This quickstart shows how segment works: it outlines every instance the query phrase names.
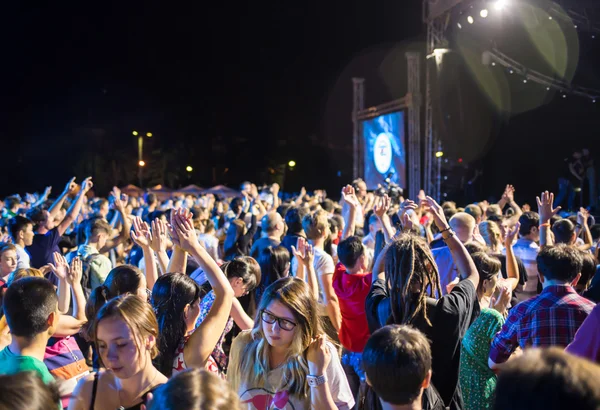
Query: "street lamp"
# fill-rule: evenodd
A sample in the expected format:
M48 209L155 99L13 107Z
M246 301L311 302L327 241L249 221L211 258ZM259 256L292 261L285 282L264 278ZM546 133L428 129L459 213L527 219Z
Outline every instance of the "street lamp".
M288 165L291 169L292 168L296 166L296 162L294 160L290 160L288 163Z
M146 161L140 160L138 163L138 164L140 167L144 167L146 165L145 162Z
M188 165L186 168L187 173L188 172L192 172L193 171L193 167Z

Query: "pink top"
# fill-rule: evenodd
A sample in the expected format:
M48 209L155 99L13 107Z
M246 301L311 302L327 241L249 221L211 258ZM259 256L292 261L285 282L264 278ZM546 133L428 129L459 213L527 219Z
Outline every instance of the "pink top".
M571 344L567 346L566 351L571 354L586 358L597 363L600 363L600 304L594 307L594 308L578 330Z

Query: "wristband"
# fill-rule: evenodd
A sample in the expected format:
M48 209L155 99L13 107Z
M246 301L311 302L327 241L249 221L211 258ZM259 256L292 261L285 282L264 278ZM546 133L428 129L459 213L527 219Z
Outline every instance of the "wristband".
M450 225L449 227L443 230L439 231L440 234L451 230L451 229Z
M324 373L323 375L317 376L311 375L307 375L307 381L308 385L312 388L317 387L326 383L328 382L327 377Z

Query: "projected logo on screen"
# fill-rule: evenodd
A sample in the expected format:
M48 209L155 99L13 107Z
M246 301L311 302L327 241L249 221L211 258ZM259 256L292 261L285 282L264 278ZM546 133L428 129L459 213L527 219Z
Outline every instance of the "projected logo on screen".
M387 177L392 182L404 188L406 179L406 156L404 145L404 117L402 111L384 115L363 122L364 154L364 179L367 185L368 189L375 189L380 185L385 185Z
M386 173L390 168L392 164L392 147L390 142L390 138L394 138L393 134L385 133L381 133L377 138L375 142L374 156L374 160L375 166L378 172L382 174Z

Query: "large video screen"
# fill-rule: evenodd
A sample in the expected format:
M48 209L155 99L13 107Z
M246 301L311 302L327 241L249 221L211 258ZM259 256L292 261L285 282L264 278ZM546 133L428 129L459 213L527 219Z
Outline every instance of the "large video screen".
M404 112L395 112L376 117L370 120L363 121L364 156L364 179L369 190L376 189L380 183L384 187L388 177L389 181L398 185L402 188L406 188L406 162Z

